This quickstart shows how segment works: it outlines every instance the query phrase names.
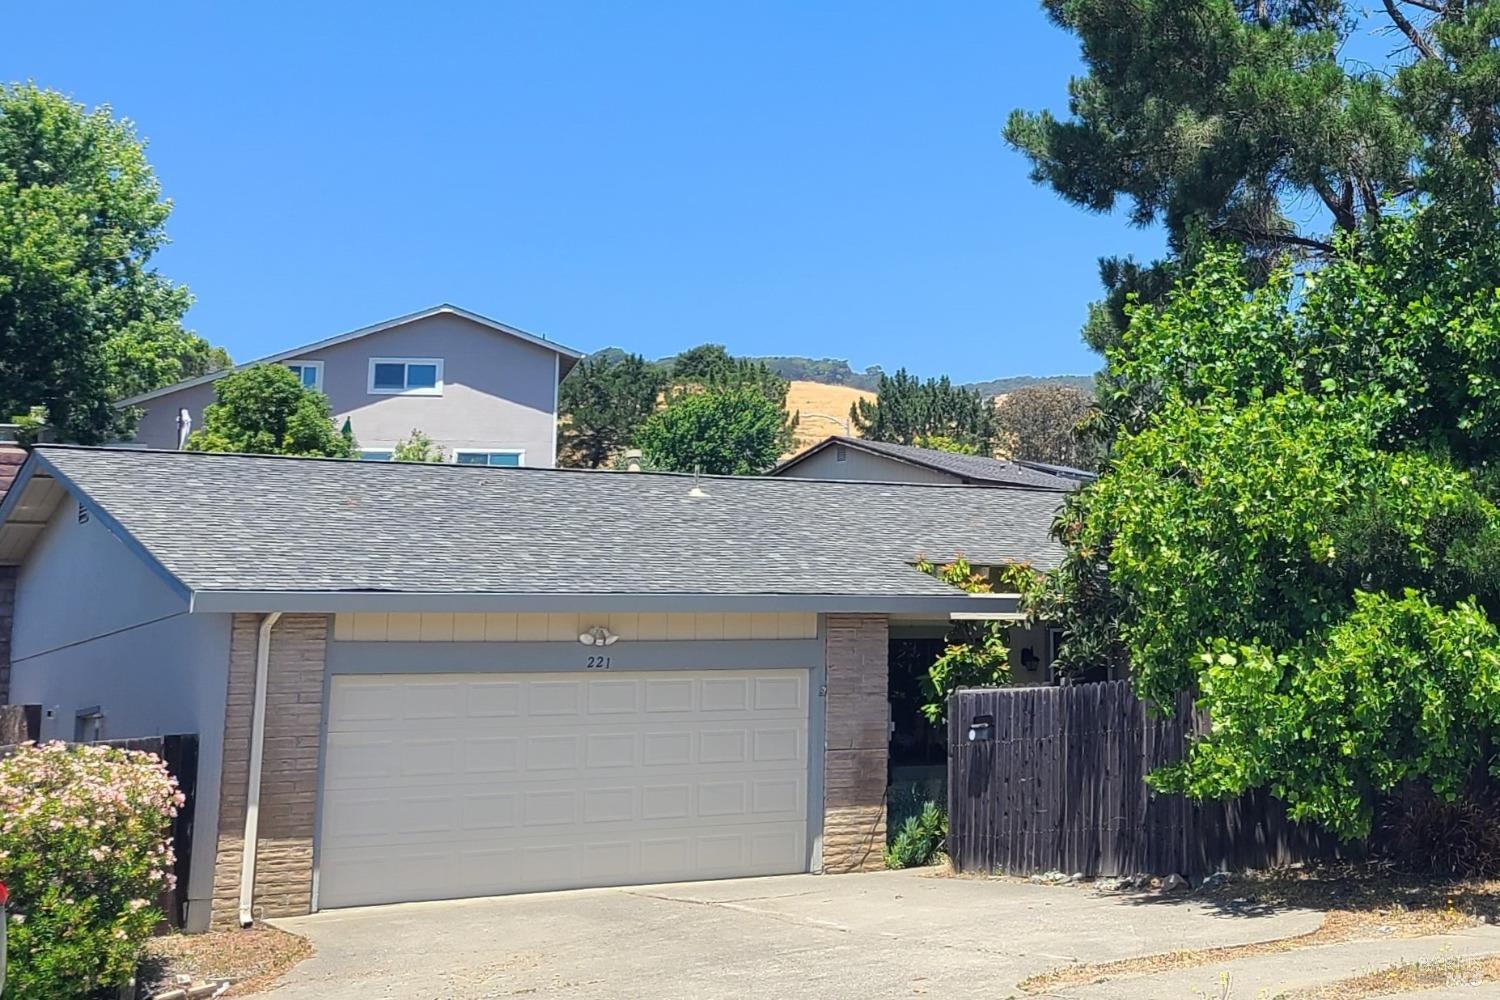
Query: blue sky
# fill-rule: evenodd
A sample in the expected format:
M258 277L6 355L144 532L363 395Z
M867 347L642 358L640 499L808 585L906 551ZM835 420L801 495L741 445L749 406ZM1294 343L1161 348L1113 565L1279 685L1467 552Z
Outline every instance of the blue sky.
M999 136L1010 108L1064 108L1066 79L1078 69L1076 45L1031 3L502 3L11 4L0 44L0 80L30 79L135 120L174 210L159 268L196 294L190 325L243 360L447 300L587 351L614 344L655 357L714 340L738 353L825 356L959 379L1093 371L1099 363L1077 337L1102 253L1158 254L1162 236L1074 208L1028 181L1026 163Z

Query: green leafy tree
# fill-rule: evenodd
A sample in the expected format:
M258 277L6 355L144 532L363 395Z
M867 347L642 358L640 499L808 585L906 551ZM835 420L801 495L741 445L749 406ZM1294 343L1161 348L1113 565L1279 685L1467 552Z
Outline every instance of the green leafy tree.
M947 377L922 381L902 369L891 375L881 375L875 400L857 400L851 409L851 422L861 435L872 440L903 444L915 444L924 439L945 439L983 454L992 453L995 434L994 408L975 391L953 385Z
M667 384L666 371L662 366L650 363L639 355L590 357L580 362L562 382L559 397L559 463L569 467L596 468L608 466L631 444L645 420L656 410L659 398Z
M1139 693L1164 706L1182 691L1194 691L1214 722L1181 764L1154 777L1161 787L1210 798L1265 787L1289 804L1293 817L1318 821L1348 838L1366 835L1380 798L1413 781L1452 798L1488 767L1499 731L1500 659L1492 618L1500 604L1500 510L1496 509L1500 381L1500 288L1500 226L1478 227L1436 205L1408 219L1385 219L1370 231L1340 238L1339 254L1302 280L1279 268L1258 283L1247 275L1239 253L1211 248L1162 306L1139 309L1121 340L1109 350L1102 401L1121 429L1104 475L1067 500L1057 530L1067 549L1062 566L1028 597L1030 610L1066 628L1061 667L1077 671L1111 657L1129 666Z
M637 439L647 465L663 470L728 475L759 475L770 469L789 446L791 437L784 408L753 386L745 385L696 391L679 390L669 403L646 420Z
M419 430L413 429L409 436L396 443L391 454L391 460L398 462L425 463L429 464L446 462L447 452L427 435Z
M225 376L215 383L216 401L205 408L203 426L189 437L186 448L195 451L347 458L355 457L358 451L352 432L341 432L332 419L329 401L322 393L303 386L298 376L280 364L263 364Z
M948 701L955 691L963 687L986 687L1008 684L1012 678L1009 669L1009 629L995 621L961 621L953 624L946 636L944 649L921 680L921 690L927 700L919 708L930 723L939 723L945 718ZM978 572L962 557L949 564L938 566L924 560L917 563L918 569L968 593L991 593L994 587L988 576Z
M191 301L187 290L166 280L152 266L153 255L166 241L164 226L170 210L129 121L114 119L106 106L90 112L54 92L22 85L0 87L0 412L15 415L42 406L60 439L93 444L130 433L136 414L113 406L116 400L228 365L228 357L182 327L182 319Z
M1043 0L1048 17L1079 40L1087 74L1069 82L1069 116L1013 111L1005 138L1032 161L1033 178L1080 207L1103 213L1124 203L1134 224L1165 224L1173 257L1150 266L1113 258L1100 262L1107 298L1094 309L1084 335L1098 349L1111 345L1123 329L1128 296L1156 303L1192 265L1204 237L1246 245L1246 274L1264 277L1285 257L1326 257L1338 253L1338 233L1353 233L1419 197L1445 204L1460 215L1484 215L1494 206L1500 169L1500 66L1493 49L1500 36L1500 5L1489 0L1388 0L1368 6L1340 0L1144 0L1124 6L1113 0ZM1394 53L1385 65L1373 65L1352 39L1379 31L1395 39Z

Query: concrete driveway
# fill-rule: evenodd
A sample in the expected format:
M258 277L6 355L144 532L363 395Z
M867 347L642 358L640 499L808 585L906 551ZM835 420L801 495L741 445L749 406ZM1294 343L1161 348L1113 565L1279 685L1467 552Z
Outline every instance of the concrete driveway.
M1239 944L1304 933L1318 927L1322 915L1306 911L1234 914L1197 901L1102 895L1076 888L945 878L912 871L859 875L799 876L555 893L335 911L275 923L312 940L316 953L265 996L274 1000L349 1000L510 997L633 998L660 1000L731 998L1007 997L1026 976L1073 961L1105 961L1177 949Z

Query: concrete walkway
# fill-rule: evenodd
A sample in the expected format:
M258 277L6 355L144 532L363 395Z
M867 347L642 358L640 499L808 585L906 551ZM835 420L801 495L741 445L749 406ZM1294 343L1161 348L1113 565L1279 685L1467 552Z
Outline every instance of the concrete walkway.
M1045 996L1075 1000L1108 1000L1119 997L1146 998L1206 997L1256 1000L1314 988L1397 965L1419 962L1426 963L1469 958L1500 953L1500 927L1476 927L1456 934L1418 938L1353 942L1315 947L1209 965L1182 971L1124 978L1049 993ZM1488 984L1489 996L1500 996L1500 984Z
M1086 889L935 877L930 874L894 872L843 876L797 876L624 889L591 890L338 911L276 923L311 940L317 952L266 995L273 1000L469 1000L508 996L581 998L649 997L655 1000L930 997L1007 997L1029 975L1078 961L1108 961L1179 949L1233 945L1303 934L1320 926L1321 914L1307 911L1229 912L1196 899L1099 895Z

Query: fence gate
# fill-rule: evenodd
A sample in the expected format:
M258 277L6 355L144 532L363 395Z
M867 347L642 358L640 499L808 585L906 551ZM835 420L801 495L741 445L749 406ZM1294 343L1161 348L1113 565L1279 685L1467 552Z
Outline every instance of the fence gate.
M1180 796L1155 794L1143 778L1159 766L1180 760L1193 729L1204 722L1184 695L1171 717L1151 712L1123 680L1058 687L967 689L956 692L949 702L949 852L956 870L1026 875L1053 870L1090 876L1136 874L1200 876L1214 871L1266 867L1335 854L1336 839L1287 820L1280 804L1260 792L1229 801L1197 803Z

